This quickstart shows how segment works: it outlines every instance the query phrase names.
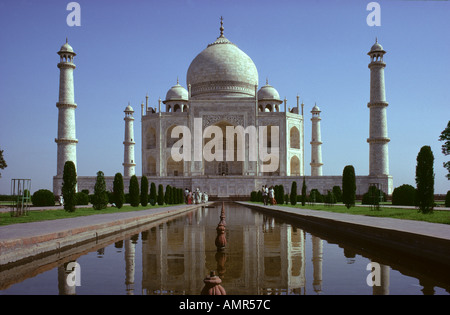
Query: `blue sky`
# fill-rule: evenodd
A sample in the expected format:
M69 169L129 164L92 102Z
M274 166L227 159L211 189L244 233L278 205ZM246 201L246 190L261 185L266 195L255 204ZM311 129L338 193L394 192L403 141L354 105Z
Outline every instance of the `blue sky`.
M220 16L224 17L225 36L251 57L258 69L260 86L264 85L266 76L291 108L295 106L297 93L304 102L306 114L305 141L309 145L311 133L310 111L316 102L322 111L323 175L341 175L345 165L354 165L357 175L368 174L369 93L369 58L367 54L377 37L387 52L385 73L388 123L390 167L395 187L405 184L415 185L415 170L417 153L423 145L430 145L435 157L435 193L445 193L450 187L442 163L448 159L441 152L442 143L437 140L450 118L450 18L450 3L446 1L378 1L381 9L381 26L367 26L367 1L360 0L304 1L270 0L110 1L77 1L81 8L81 26L69 27L66 22L68 1L0 0L0 146L9 167L1 171L0 194L10 194L10 178L32 178L32 191L52 188L52 178L56 173L57 108L59 80L58 58L57 52L67 36L76 53L75 88L77 139L78 175L93 176L100 170L110 176L123 171L124 110L129 101L135 110L136 174L141 175L140 105L148 92L151 106L156 107L159 97L164 98L168 89L179 79L184 87L187 69L196 55L219 36ZM310 145L305 147L306 175L310 174Z

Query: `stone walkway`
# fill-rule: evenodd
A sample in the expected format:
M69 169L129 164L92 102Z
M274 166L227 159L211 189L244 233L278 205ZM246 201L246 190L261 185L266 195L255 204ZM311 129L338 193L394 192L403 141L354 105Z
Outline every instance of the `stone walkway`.
M0 265L16 261L31 255L41 254L45 252L73 245L81 241L98 237L112 232L130 228L160 219L195 209L201 205L178 205L174 206L127 212L121 212L86 216L36 222L14 224L0 227Z
M295 215L333 220L337 222L340 222L365 226L399 231L444 239L450 241L450 225L420 221L378 217L373 217L358 215L331 212L298 208L283 206L265 206L262 204L256 204L248 202L237 202L243 205L250 206L257 206L269 210L283 212Z

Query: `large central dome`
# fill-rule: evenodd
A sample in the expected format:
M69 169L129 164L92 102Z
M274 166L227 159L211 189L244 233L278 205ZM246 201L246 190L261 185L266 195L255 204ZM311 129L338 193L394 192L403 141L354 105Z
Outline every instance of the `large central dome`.
M188 70L186 83L191 85L191 97L198 98L255 97L255 85L258 85L258 73L256 67L251 58L226 38L223 34L223 27L221 27L221 34L214 43L210 44L200 53L196 56L190 65Z

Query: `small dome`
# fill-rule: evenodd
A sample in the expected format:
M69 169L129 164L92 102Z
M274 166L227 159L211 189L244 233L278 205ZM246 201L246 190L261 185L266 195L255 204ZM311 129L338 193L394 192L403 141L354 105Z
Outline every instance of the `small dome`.
M312 110L312 112L321 112L319 107L315 104L315 105Z
M258 100L275 100L280 101L280 97L278 91L272 86L267 83L269 82L266 82L266 85L262 87L261 88L258 92L257 94L258 98Z
M188 100L188 91L177 82L177 84L169 89L166 95L165 102L167 101L176 100Z
M369 54L372 53L376 52L380 52L385 53L384 49L383 49L382 45L379 44L376 38L376 41L374 45L372 46L370 51Z
M64 43L61 47L59 52L57 53L66 53L68 52L73 54L76 55L73 50L73 49L68 43L68 41L66 37L66 43Z
M128 105L125 110L125 112L134 112L133 108L129 105Z

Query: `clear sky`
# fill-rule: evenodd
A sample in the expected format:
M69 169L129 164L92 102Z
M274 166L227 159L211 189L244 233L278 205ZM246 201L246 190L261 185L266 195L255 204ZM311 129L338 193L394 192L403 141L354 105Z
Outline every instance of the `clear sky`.
M370 12L365 9L370 1L358 0L295 1L291 0L214 0L106 1L78 0L81 10L81 26L67 26L67 0L0 0L0 144L8 167L1 171L0 194L9 194L11 178L32 178L32 192L41 189L52 189L52 179L56 172L57 103L59 86L58 51L67 37L75 52L75 102L79 105L76 110L78 175L94 177L99 170L110 176L123 171L124 110L129 101L135 110L136 174L141 175L141 151L140 106L148 92L150 106L157 107L159 97L163 98L179 77L181 85L186 86L186 74L191 60L219 36L220 16L224 18L225 36L251 57L258 69L260 86L264 85L267 77L290 107L296 106L296 94L304 102L306 114L305 135L306 176L310 174L311 109L316 102L322 111L323 175L341 175L345 165L354 165L357 175L368 175L369 145L366 141L369 133L369 70L367 53L377 38L387 52L384 59L387 64L385 71L389 143L390 172L394 179L394 188L404 184L415 185L415 170L417 153L423 145L430 145L435 157L435 193L446 193L450 188L442 163L448 159L441 152L442 143L437 140L450 118L450 1L377 1L381 9L381 26L368 26L366 19Z

